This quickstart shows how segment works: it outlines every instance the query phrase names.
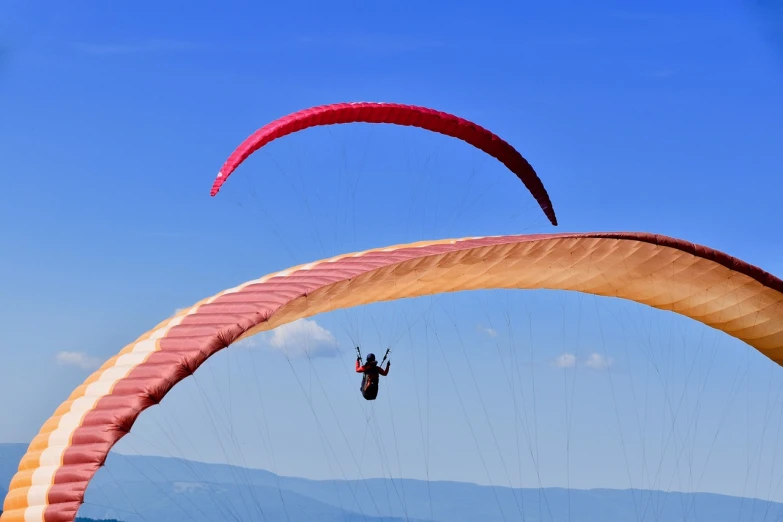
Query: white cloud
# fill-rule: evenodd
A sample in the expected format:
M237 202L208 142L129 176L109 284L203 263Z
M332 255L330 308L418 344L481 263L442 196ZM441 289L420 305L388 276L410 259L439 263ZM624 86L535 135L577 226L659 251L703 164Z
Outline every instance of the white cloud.
M303 319L298 320L279 327L272 331L272 336L270 343L273 347L280 348L288 344L321 344L336 345L336 340L332 334L313 320Z
M574 354L564 353L553 359L553 366L560 368L572 368L578 365L581 366L585 366L597 371L604 370L611 366L614 362L612 358L608 358L598 353L593 353L583 359L578 359Z
M591 353L583 364L595 370L604 370L611 366L614 362L612 358L608 358L600 354L596 353Z
M559 368L570 368L576 366L576 356L569 353L565 353L558 356L554 361L554 365Z
M240 341L239 345L246 347L258 347L262 339L264 344L291 357L307 356L313 357L336 356L338 344L333 334L313 320L305 319L298 320L281 326L273 330L262 337L254 336Z
M62 351L57 354L56 359L58 364L66 366L75 366L84 369L96 369L101 366L101 361L82 352L76 352Z
M480 324L477 327L478 330L483 333L491 337L496 337L498 332L494 329L490 327L486 327Z

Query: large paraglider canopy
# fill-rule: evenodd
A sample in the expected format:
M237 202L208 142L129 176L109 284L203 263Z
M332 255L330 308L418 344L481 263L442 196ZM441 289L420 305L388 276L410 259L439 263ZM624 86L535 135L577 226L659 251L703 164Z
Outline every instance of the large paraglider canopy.
M2 522L40 520L48 522L74 521L88 484L114 445L129 432L140 413L159 402L176 384L194 372L207 359L235 341L319 313L376 302L466 290L506 288L568 290L627 299L689 317L743 341L779 364L783 364L783 281L757 267L708 248L662 236L626 233L596 233L531 236L505 236L422 242L344 255L278 272L221 292L177 313L137 339L95 372L58 408L31 443L10 486L1 517Z
M494 157L501 162L521 180L530 191L552 224L557 226L557 220L549 195L531 165L515 148L490 131L472 122L451 114L423 107L391 103L372 103L364 102L325 105L298 111L276 120L262 127L245 140L228 158L219 172L212 186L211 195L216 195L221 187L238 166L254 152L272 141L292 133L318 126L353 123L382 123L416 127L459 139Z

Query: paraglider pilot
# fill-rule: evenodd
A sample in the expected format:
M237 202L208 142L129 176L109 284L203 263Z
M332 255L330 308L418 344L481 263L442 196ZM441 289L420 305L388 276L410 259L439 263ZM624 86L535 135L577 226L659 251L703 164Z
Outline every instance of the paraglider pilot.
M382 368L383 360L379 366L373 353L368 354L366 362L362 365L362 359L359 347L356 347L357 352L356 369L356 373L364 373L361 384L360 389L365 400L375 400L378 392L379 375L388 376L390 365L390 361L386 361L386 368ZM388 357L390 349L387 349L384 360Z

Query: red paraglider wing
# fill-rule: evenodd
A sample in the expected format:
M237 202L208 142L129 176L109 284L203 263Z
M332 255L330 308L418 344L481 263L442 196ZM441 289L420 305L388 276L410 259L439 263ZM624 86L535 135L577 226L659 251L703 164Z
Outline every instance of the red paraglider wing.
M517 150L499 137L481 126L457 116L427 108L400 104L363 102L359 103L343 103L320 106L296 112L265 125L245 140L231 155L224 164L212 186L211 195L215 196L225 181L238 166L254 152L275 139L312 127L328 125L354 123L382 123L407 126L413 126L459 139L498 159L521 180L530 191L552 224L557 226L557 220L548 193L532 167Z

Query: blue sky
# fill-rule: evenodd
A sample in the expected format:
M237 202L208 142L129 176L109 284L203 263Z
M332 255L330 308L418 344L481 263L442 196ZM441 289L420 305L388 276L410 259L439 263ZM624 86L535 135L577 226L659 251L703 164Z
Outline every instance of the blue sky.
M2 289L0 391L0 417L0 441L27 442L50 413L88 373L90 365L107 358L176 309L253 277L335 253L427 238L552 230L518 183L500 165L457 141L407 129L319 129L275 143L236 172L216 199L207 195L215 174L230 151L255 128L289 112L321 103L364 100L422 104L470 118L514 144L536 167L554 202L562 231L633 230L668 234L724 250L779 275L783 274L781 148L783 132L783 49L772 9L740 2L566 2L528 3L404 2L373 6L353 2L256 4L192 2L85 2L59 6L13 0L0 7L0 169L3 188L0 223ZM373 322L383 322L382 342L400 337L405 315L430 306L428 300L316 319L342 347L342 358L317 358L336 405L356 388L337 363L350 366L352 335L372 347ZM453 347L464 341L479 378L490 379L496 372L480 349L495 339L481 333L489 318L509 309L502 296L491 294L480 319L469 296L445 297L441 311L424 322ZM535 358L543 380L563 391L562 371L548 363L568 348L576 297L513 297L513 310L536 308L536 332L552 333ZM741 493L747 468L745 432L739 428L724 443L723 467L708 477L710 489ZM414 408L413 347L434 343L420 323L413 338L401 341L395 364L400 408ZM471 458L458 467L448 456L473 444L464 429L432 463L439 476L484 482L482 463ZM329 476L330 467L314 458L322 446L299 439L280 464L286 473ZM731 377L738 360L754 361L759 378L781 377L729 339L721 339L713 385ZM298 393L285 361L266 342L256 355L272 368L265 385ZM568 472L580 485L625 483L626 464L618 460L611 473L596 477L587 461ZM447 393L440 426L482 413L475 393L463 408ZM577 382L586 397L611 401L605 373L595 372ZM546 483L563 485L562 441L552 438ZM608 340L592 327L579 334L588 346L621 346L622 331L612 327ZM586 412L575 433L583 440L614 442ZM419 421L403 414L399 422L412 456L419 436ZM673 327L669 316L652 314L646 330L667 339ZM705 405L706 422L718 421L718 396ZM167 411L181 410L189 400L184 387ZM560 426L543 418L539 429L554 435ZM499 461L490 464L495 482L505 481ZM461 327L447 335L450 310ZM677 322L698 338L704 328ZM301 375L309 375L309 363L294 361ZM616 367L630 368L617 347ZM470 367L463 366L456 375L469 380ZM579 361L597 349L582 346ZM734 425L748 412L737 406ZM624 304L630 315L649 313ZM758 393L748 388L744 406ZM410 462L407 475L422 475ZM308 408L301 396L292 408ZM196 426L195 413L181 422ZM339 413L347 429L352 416ZM201 448L210 461L222 458Z

